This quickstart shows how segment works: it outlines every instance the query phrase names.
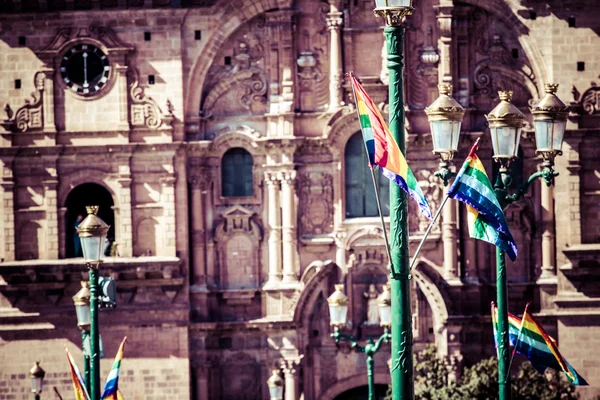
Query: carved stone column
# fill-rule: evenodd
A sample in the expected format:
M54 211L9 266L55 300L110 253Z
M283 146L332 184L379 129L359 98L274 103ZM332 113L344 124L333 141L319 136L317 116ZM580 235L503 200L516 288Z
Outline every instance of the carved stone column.
M346 233L344 231L340 231L335 233L336 255L336 263L342 270L346 271L346 251L344 242L346 237Z
M281 219L280 190L280 182L275 173L269 172L265 172L265 183L267 187L268 226L269 226L268 248L269 254L268 260L269 264L269 276L265 287L277 287L281 281L282 277L282 242Z
M452 13L453 5L441 5L435 7L437 12L437 16L439 31L439 35L438 46L440 54L440 61L438 67L439 82L452 84L451 55L452 29Z
M296 195L295 187L296 171L292 170L283 172L281 177L282 197L282 229L283 251L283 283L296 283L298 280L298 270L297 265L298 261L297 248L296 223L296 208L295 199Z
M299 380L300 360L283 360L282 363L282 368L284 373L285 389L285 396L284 400L299 400L300 396L299 384Z
M191 193L192 233L193 269L193 274L192 279L193 285L191 288L192 291L202 291L206 290L206 261L205 256L206 252L205 239L204 194L206 191L206 177L201 173L191 178Z
M132 208L131 199L131 187L132 181L130 173L129 166L120 166L120 175L118 179L119 187L119 224L118 228L120 232L117 243L118 245L117 249L120 256L125 257L131 257L133 248Z
M329 111L333 112L339 109L343 100L342 88L343 72L342 50L341 41L341 28L343 24L342 12L340 11L342 5L340 0L329 0L330 7L330 11L327 15L327 24L330 35L330 52L329 85L330 96L329 107Z
M444 258L444 277L446 281L454 281L458 280L457 245L457 223L456 202L453 200L449 200L449 204L446 205L443 211L442 234Z
M54 108L54 77L55 71L53 68L43 67L39 74L40 83L36 81L36 85L43 90L43 130L47 133L55 133L56 131ZM53 145L56 143L50 143L47 145Z
M163 233L162 250L161 255L170 256L176 256L176 241L175 200L175 190L176 176L167 176L160 179L161 186L162 188L160 198L163 209L162 223L161 230Z
M40 253L46 253L39 258L54 259L59 259L59 241L57 195L57 191L58 181L56 177L56 171L55 169L49 174L52 175L43 181L45 206L46 234L45 242L46 244L45 249Z
M269 41L270 41L269 64L277 70L271 77L272 81L270 91L271 95L270 100L270 113L275 114L288 113L293 111L295 79L295 56L293 35L295 27L293 19L295 12L294 10L279 10L265 13L270 34Z
M552 278L556 278L555 261L555 246L554 223L554 209L553 186L548 186L543 182L541 182L541 195L542 217L542 268L540 279Z

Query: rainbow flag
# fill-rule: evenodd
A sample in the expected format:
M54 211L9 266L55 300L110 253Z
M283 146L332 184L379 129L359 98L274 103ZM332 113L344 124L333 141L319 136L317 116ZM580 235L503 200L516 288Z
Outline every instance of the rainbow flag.
M431 209L414 175L408 166L407 162L398 145L388 128L379 110L352 73L349 75L353 87L362 133L369 159L370 167L376 165L380 167L383 175L397 184L412 197L416 200L422 213L430 219L432 218Z
M120 345L120 346L112 366L111 370L108 375L104 390L101 396L101 400L123 400L122 396L118 389L118 382L119 378L120 366L123 354L124 345L128 337L125 337Z
M588 384L563 357L560 353L555 340L547 334L542 327L527 310L526 306L522 320L514 315L509 313L508 317L509 327L509 342L516 352L527 357L535 368L541 373L547 368L563 371L571 383L580 386L587 386ZM498 321L498 310L494 303L492 303L492 319L494 334L494 338L497 348L497 330L496 325Z
M90 398L86 388L84 379L76 365L71 355L66 346L65 347L67 356L70 366L73 384L74 391L76 400L89 400Z
M502 209L497 199L493 188L486 173L483 165L476 153L478 146L478 139L471 150L448 192L449 197L463 202L467 205L468 217L468 225L470 237L485 241L495 245L507 253L511 260L515 261L517 254L517 246L509 230L508 224Z

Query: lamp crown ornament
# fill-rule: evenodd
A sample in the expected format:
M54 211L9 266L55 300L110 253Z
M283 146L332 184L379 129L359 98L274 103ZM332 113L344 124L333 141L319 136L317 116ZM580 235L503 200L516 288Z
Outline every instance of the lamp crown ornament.
M508 126L521 129L523 125L524 116L522 112L511 102L513 94L513 91L499 91L498 93L501 101L486 117L489 123L491 128Z
M430 106L425 108L425 111L430 121L445 120L462 121L465 111L463 107L455 100L451 96L453 88L451 84L439 84L438 87L440 95Z
M89 307L90 302L90 298L91 296L89 286L89 282L85 281L81 281L81 285L82 287L73 297L74 304L77 306L80 305L88 305Z
M348 297L343 293L344 285L342 284L338 284L334 285L335 289L334 293L327 300L329 304L334 305L346 305L350 302L349 301Z
M34 366L31 368L30 373L30 377L33 378L44 378L45 376L45 372L40 366L40 361L37 361L36 359Z
M551 119L555 120L566 121L569 113L569 109L556 95L559 84L548 83L550 84L545 84L545 94L538 104L531 108L531 112L536 120L545 119Z
M108 231L110 227L100 218L97 215L99 208L96 204L91 206L86 206L86 211L88 212L88 216L76 227L77 231L80 237L84 237L104 235L105 236Z

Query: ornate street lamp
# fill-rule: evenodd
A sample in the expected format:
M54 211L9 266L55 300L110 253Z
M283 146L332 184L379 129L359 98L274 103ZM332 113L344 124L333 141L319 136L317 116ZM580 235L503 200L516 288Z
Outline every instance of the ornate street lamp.
M79 235L81 241L84 258L89 270L90 306L90 390L91 400L100 400L100 343L98 323L98 273L99 267L104 258L104 252L106 248L106 237L110 226L97 216L99 206L87 206L86 208L88 215L76 229Z
M346 325L348 304L348 297L343 293L344 285L342 284L335 284L335 291L327 300L329 305L330 317L330 324L336 328L343 327Z
M388 330L391 325L391 297L388 284L384 285L384 291L377 297L380 325L384 328L384 332L375 343L370 336L365 346L359 345L357 340L353 336L341 333L340 328L345 326L346 322L348 299L343 292L344 284L335 285L335 291L328 299L330 311L330 325L335 328L331 336L338 343L343 340L345 340L351 343L352 348L367 355L367 365L369 400L375 400L374 373L374 362L373 357L379 350L383 342L388 343L392 337Z
M36 361L34 365L29 372L30 376L31 390L34 395L36 400L39 400L43 387L43 381L45 376L45 372L39 365L40 361Z
M489 122L495 160L502 164L499 170L499 176L494 185L495 194L502 209L506 209L512 203L520 200L527 192L534 181L540 177L544 180L548 188L553 184L554 178L558 174L553 168L553 161L555 156L560 153L564 134L567 108L555 95L557 84L549 84L545 86L547 93L540 103L532 109L535 125L537 148L537 153L542 155L543 162L541 171L535 172L514 193L509 194L508 189L512 180L509 169L510 162L517 157L521 129L523 124L524 115L510 102L513 92L499 92L501 102L490 114L486 116ZM496 246L496 265L498 320L497 328L498 340L499 399L504 400L510 399L510 385L508 329L508 316L506 270L506 265L504 251ZM543 198L551 197L551 190L541 197Z
M89 335L91 322L90 301L91 296L89 286L89 282L83 281L81 283L82 288L73 297L73 299L76 311L78 326L81 330L82 336L82 346L84 357L84 373L86 388L89 394L90 386L90 376Z
M521 133L524 117L520 110L511 103L513 91L499 91L499 96L501 101L486 117L489 123L494 155L494 159L501 163L501 168L507 169L511 161L517 157Z
M537 105L530 109L533 116L536 135L536 142L537 148L536 153L541 155L544 160L553 165L555 156L562 154L562 145L566 124L567 117L569 113L569 109L556 95L559 84L545 84L545 90L546 94Z
M452 91L452 85L448 84L438 84L440 95L429 107L424 108L429 120L433 144L433 153L437 154L440 158L440 170L434 174L441 178L446 186L449 180L453 175L449 168L451 162L454 156L457 151L462 122L465 111L463 107L451 97Z
M270 397L271 400L282 400L283 396L283 388L284 382L280 375L279 370L272 370L272 375L267 381Z
M392 389L392 400L413 399L414 393L412 351L412 321L410 299L410 277L408 237L408 207L406 194L395 182L390 182L390 235L393 239L390 244L391 264L390 272L392 306L392 347L391 351L394 363L402 366L391 370ZM406 156L404 102L403 93L403 52L405 27L403 25L405 18L413 13L412 0L375 0L375 15L384 18L386 25L384 32L386 38L387 64L389 75L389 127L391 135L397 143L402 153Z

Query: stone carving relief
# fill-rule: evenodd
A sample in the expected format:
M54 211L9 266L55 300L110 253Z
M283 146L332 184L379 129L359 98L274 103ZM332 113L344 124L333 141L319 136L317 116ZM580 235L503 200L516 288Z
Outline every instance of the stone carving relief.
M600 114L600 87L595 82L591 82L591 87L584 92L580 99L578 97L575 101L579 100L584 112L590 115L596 114Z
M249 355L244 353L236 354L220 365L221 398L225 400L261 400L261 385L256 385L261 379L261 366L256 360Z
M34 101L25 100L25 104L14 112L8 103L4 108L7 118L0 123L7 131L20 132L24 132L43 129L43 102L42 100L44 88L44 81L47 75L43 72L39 71L34 76L35 91L31 93Z
M318 0L306 0L298 3L297 30L297 45L298 53L296 62L298 69L298 78L300 97L300 109L307 111L316 110L328 102L329 91L327 81L329 68L328 61L328 21L326 17L330 7L326 1Z
M333 177L329 174L318 172L304 173L300 179L300 218L302 235L320 235L330 233L333 228Z
M255 18L241 27L223 47L216 57L215 62L209 69L203 94L204 99L201 111L201 116L207 118L214 115L249 114L262 114L266 112L267 95L269 79L265 69L265 52L263 44L265 40L265 20L263 16Z
M515 104L524 106L537 100L538 95L535 75L525 56L524 52L516 39L511 36L511 30L501 22L490 15L485 10L478 8L473 8L472 17L472 24L471 45L474 49L476 62L473 72L473 81L475 85L475 94L487 107L497 100L497 91L502 90L513 90L513 100Z
M437 209L441 202L443 194L443 187L439 178L434 175L434 172L423 169L416 174L419 184L428 202L433 214ZM411 233L424 233L429 225L430 221L420 210L418 205L410 196L408 200L409 216L409 229ZM432 228L431 233L441 233L440 220L438 219Z
M216 230L215 236L217 248L221 287L225 289L246 289L257 288L259 281L260 243L262 239L262 231L256 222L252 220L254 212L240 206L235 206L221 213L223 219Z
M130 114L132 128L143 127L153 129L165 128L170 129L174 118L173 114L174 108L168 99L166 105L167 114L164 114L156 102L151 97L146 95L143 88L139 86L139 74L135 68L128 68L128 78L130 89L131 104L130 107L131 116Z

